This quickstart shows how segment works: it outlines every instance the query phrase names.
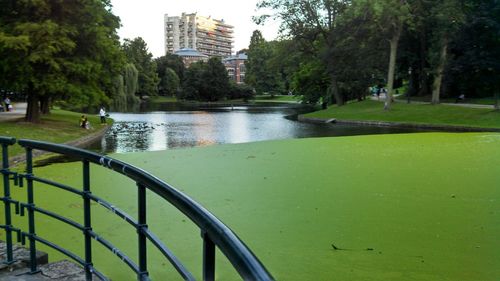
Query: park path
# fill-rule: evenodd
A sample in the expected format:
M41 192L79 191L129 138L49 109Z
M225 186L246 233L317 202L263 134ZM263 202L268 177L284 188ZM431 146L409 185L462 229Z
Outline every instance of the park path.
M19 102L17 103L13 103L13 110L9 111L0 112L0 122L9 120L18 119L24 117L26 112L27 107L27 103L25 102Z

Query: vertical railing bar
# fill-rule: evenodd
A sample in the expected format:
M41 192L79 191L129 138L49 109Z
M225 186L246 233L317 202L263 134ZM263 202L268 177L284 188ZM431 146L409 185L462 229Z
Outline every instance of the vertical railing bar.
M144 228L147 228L147 222L146 188L143 184L137 183L138 191L138 225L139 225L137 230L138 234L138 240L139 268L138 279L139 281L143 280L143 277L148 277L147 264L147 245L146 243L147 239L145 234L143 231Z
M26 149L26 155L27 191L27 200L29 228L29 244L30 258L30 274L34 274L40 271L37 269L36 246L36 241L34 237L36 235L35 228L35 220L34 213L35 213L33 208L34 204L34 200L33 179L32 180L33 172L33 158L32 148L28 147Z
M92 231L91 220L91 204L89 195L91 194L90 187L90 169L88 160L83 160L83 196L84 218L84 236L85 258L85 263L84 267L86 280L91 281L92 279L92 270L93 266L92 259L92 241L90 231Z
M215 279L215 246L214 242L210 239L209 235L204 231L202 231L203 245L203 280L206 281L214 281Z
M2 167L4 171L3 177L4 187L4 197L5 201L4 202L5 213L6 249L6 254L7 260L3 263L7 264L11 264L15 262L13 255L12 232L12 221L10 203L11 205L10 198L10 190L9 171L8 144L2 144Z

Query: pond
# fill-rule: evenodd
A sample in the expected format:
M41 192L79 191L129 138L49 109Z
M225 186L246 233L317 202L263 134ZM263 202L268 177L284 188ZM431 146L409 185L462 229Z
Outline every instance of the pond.
M102 153L119 153L164 150L184 147L205 146L218 144L237 143L297 138L343 136L375 134L402 133L407 133L423 130L382 127L329 124L312 124L295 121L297 114L308 112L313 108L295 104L224 105L187 106L177 103L164 103L160 104L147 105L134 113L128 113L110 112L111 117L116 121L101 141L89 148Z

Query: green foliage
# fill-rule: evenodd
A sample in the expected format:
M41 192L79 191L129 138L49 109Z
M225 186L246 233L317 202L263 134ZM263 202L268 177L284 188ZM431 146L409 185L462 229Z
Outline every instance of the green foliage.
M181 57L177 55L173 54L166 54L166 55L155 59L155 60L157 67L157 73L159 78L162 80L164 76L167 68L173 69L180 80L181 81L183 81L184 77L185 67Z
M283 92L283 85L280 79L278 69L272 65L272 60L275 48L275 44L264 40L260 31L256 30L251 37L249 49L247 54L249 59L245 63L246 69L245 82L254 87L257 94L262 94L266 93L275 94L279 94Z
M237 84L233 81L231 81L230 84L230 88L228 96L228 99L243 99L244 101L248 101L254 97L254 91L252 87L248 85L244 84Z
M112 100L113 100L112 107L113 110L118 111L122 111L126 109L127 107L127 97L125 93L124 84L124 80L122 75L118 75L115 79L114 84Z
M325 65L317 61L310 61L301 65L299 70L293 74L292 86L295 91L295 94L299 94L303 96L302 101L306 103L316 103L323 97L329 86L329 78L326 72Z
M0 1L1 10L0 15L0 77L1 87L25 92L28 97L27 121L39 121L39 99L63 100L74 107L81 108L92 108L109 102L113 87L113 79L119 74L123 61L116 32L120 20L110 12L110 4L106 1L50 1L46 0L32 1L23 0L17 1Z
M165 95L172 96L176 95L184 78L185 68L184 64L182 60L179 56L172 54L168 54L164 56L155 59L157 67L156 71L160 80L158 87L159 94L165 96Z
M132 106L137 105L140 101L138 97L134 94L137 92L138 86L138 71L134 64L130 63L129 63L125 65L124 70L124 90L127 100L127 106Z
M181 99L207 101L217 101L226 98L230 90L229 79L225 68L219 58L212 57L206 63L201 61L191 64L186 73L183 89L179 96Z
M466 98L479 97L491 97L499 92L500 70L500 6L497 1L491 0L479 1L481 2L470 1L467 14L467 18L451 44L450 51L452 58L447 68L448 78L446 82L445 95L456 98L461 93L465 94Z
M158 75L156 71L157 67L155 62L152 59L152 54L148 50L147 45L141 37L138 37L132 40L126 39L123 45L123 49L129 62L130 63L134 64L138 72L138 86L136 94L140 97L147 96L154 96L158 94L158 88L157 88L159 81Z
M167 68L163 77L161 78L159 86L159 91L160 95L169 96L175 96L176 94L179 90L180 84L180 80L175 71L168 67Z

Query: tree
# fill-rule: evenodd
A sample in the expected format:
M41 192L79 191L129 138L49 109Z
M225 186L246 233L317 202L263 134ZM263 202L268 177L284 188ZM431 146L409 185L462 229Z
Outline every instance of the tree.
M214 57L205 62L200 61L192 64L187 70L182 93L180 95L181 99L208 101L217 101L227 97L230 90L229 78L226 70L219 58Z
M450 42L448 50L449 57L444 74L445 78L443 84L443 96L451 96L455 97L462 93L466 94L467 98L488 97L496 96L499 87L500 75L500 7L495 0L487 0L479 2L466 0L464 9L466 18L464 23Z
M407 0L392 0L366 1L360 0L366 5L370 5L374 15L374 22L375 26L373 29L374 33L377 30L387 36L390 48L387 75L387 97L383 108L389 111L393 97L394 81L396 72L398 47L404 28L405 24L409 23L411 19L411 11L410 6Z
M203 74L206 68L206 63L199 61L201 62L196 62L191 64L189 68L186 71L185 75L185 79L183 83L183 89L179 96L180 99L193 100L202 100L202 94L205 81L203 81Z
M167 68L164 75L163 76L160 81L159 87L159 91L160 95L171 96L175 96L179 88L180 84L180 80L175 71L168 67Z
M306 103L310 103L314 104L324 97L323 93L325 93L329 86L329 78L324 64L317 60L315 61L311 61L303 62L300 66L299 70L294 73L292 81L292 86L294 90L302 96L302 101Z
M112 101L113 99L112 107L113 109L118 111L122 111L126 110L127 106L127 97L125 93L124 86L124 80L122 75L117 75L115 78L112 91Z
M432 92L432 104L437 104L440 100L441 89L445 68L448 61L448 53L449 43L464 21L464 13L461 7L461 1L457 0L442 0L434 4L431 14L433 21L433 32L434 46L430 61L434 69L434 80Z
M141 37L138 37L132 40L125 39L123 46L127 60L135 66L138 72L138 86L136 94L138 94L141 98L144 96L153 96L157 95L158 91L157 87L159 82L158 76L156 72L156 65L152 58L152 54L148 50L147 45Z
M292 0L262 0L257 5L258 8L270 9L276 13L271 16L281 20L281 29L290 36L307 44L311 44L310 48L318 52L315 45L321 40L321 45L326 45L327 50L334 51L335 40L333 39L338 21L340 17L349 6L351 1L343 0L314 0L310 1ZM337 104L344 105L344 100L339 90L336 62L329 56L325 61L330 78L330 90L334 97ZM266 19L270 17L268 14L255 18L256 23L264 23Z
M273 56L273 45L265 40L259 30L255 30L252 35L247 55L248 55L248 59L245 63L246 68L245 81L249 85L253 86L258 94L280 92L279 81L278 83L279 78L276 69L273 69L271 65L271 60Z
M155 59L155 60L157 66L157 70L158 76L161 80L165 73L167 68L173 69L180 80L181 81L184 79L185 67L181 57L177 55L173 54L166 54L166 55Z
M50 101L63 99L74 106L90 108L109 102L113 81L121 68L122 58L116 31L119 26L119 19L110 12L110 3L106 1L31 1L24 0L12 1L2 0L0 4L2 8L0 14L0 76L5 77L3 81L5 86L27 93L28 106L26 116L27 122L40 122L40 103L47 114Z
M133 63L129 63L125 65L123 72L123 76L124 92L126 97L126 101L127 107L133 106L139 103L140 101L138 97L134 94L137 92L138 86L138 74L139 76L138 71Z
M182 60L179 56L171 54L167 54L166 56L163 56L156 59L155 60L157 67L156 71L160 80L158 85L159 95L168 95L172 96L175 95L184 77L185 68L184 64Z
M212 101L216 101L225 98L227 95L230 87L229 84L229 79L226 68L219 58L213 57L208 60L206 64L206 68L202 76L204 82L204 86L201 92L201 97L205 100Z

